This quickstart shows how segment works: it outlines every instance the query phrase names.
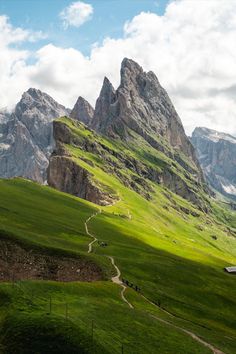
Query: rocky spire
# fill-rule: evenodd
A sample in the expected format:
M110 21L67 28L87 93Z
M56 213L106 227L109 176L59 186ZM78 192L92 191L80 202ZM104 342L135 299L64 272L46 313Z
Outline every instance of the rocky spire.
M92 128L103 133L106 132L107 128L109 129L110 123L111 125L113 121L116 117L116 115L114 109L114 103L116 100L116 92L113 86L107 77L105 77L103 83L98 99L97 99L95 108L94 117L92 124L91 123Z
M89 104L90 103L83 98L80 95L73 109L70 114L70 117L76 120L78 120L82 122L87 125L90 125L92 121L94 115L94 111L93 107Z
M109 80L105 78L102 89L95 108L94 120L92 124L93 129L111 136L119 136L123 139L129 137L129 131L132 130L141 135L150 143L158 148L163 149L163 138L171 148L182 152L192 160L196 165L197 162L193 148L186 135L180 119L168 95L159 82L156 76L152 71L144 72L141 66L132 60L126 58L122 61L120 74L121 76L120 85L116 92Z
M126 58L124 58L121 64L120 76L121 78L121 87L128 86L130 86L131 83L135 84L136 79L138 76L143 74L143 70L141 66L134 61L130 59Z

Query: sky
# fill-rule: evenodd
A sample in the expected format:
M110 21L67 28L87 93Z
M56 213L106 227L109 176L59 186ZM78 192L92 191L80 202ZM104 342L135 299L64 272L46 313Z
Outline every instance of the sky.
M143 66L144 70L153 70L162 85L167 91L177 110L187 133L190 134L196 126L203 126L236 135L236 0L91 0L81 1L59 0L0 0L0 108L12 109L19 100L23 92L30 87L35 87L49 94L60 103L71 108L80 94L94 106L99 93L104 76L108 77L116 88L119 84L120 63L124 57L131 58Z

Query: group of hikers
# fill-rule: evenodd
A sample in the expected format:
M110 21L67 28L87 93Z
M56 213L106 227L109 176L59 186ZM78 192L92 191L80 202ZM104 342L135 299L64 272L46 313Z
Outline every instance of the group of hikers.
M133 289L138 292L141 292L141 288L136 285L135 285L127 280L122 278L122 283L127 286ZM98 239L98 245L101 247L106 247L109 245L105 242L103 241L99 241Z
M141 288L136 285L135 285L127 280L122 278L122 283L128 286L129 287L133 288L135 291L140 292L141 292Z
M107 243L102 241L98 241L98 245L101 247L106 247L109 245Z

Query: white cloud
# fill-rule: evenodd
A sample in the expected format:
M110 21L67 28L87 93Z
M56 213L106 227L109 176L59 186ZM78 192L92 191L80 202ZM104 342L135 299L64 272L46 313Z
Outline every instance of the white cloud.
M20 49L16 46L27 41L30 42L45 38L45 35L41 32L34 32L20 28L15 28L10 24L7 16L2 15L0 18L0 49L1 53L0 58L0 85L1 89L0 98L0 109L7 107L11 108L14 105L16 97L17 99L25 86L29 84L29 79L25 73L26 67L26 62L30 55L30 53L26 50Z
M0 67L0 100L4 105L11 104L20 98L20 93L31 86L39 88L47 92L60 102L71 108L80 94L94 104L102 83L103 77L107 75L116 87L119 82L120 61L126 56L138 61L147 70L153 70L157 75L161 83L166 89L175 105L188 133L196 126L205 126L234 134L236 133L236 1L230 0L226 2L215 0L202 1L188 0L178 0L169 4L163 17L153 13L141 13L125 24L123 37L118 39L106 38L101 45L97 44L92 47L90 56L86 57L79 51L73 48L63 49L50 44L43 47L36 53L36 63L32 65L27 65L28 52L14 49L8 45L30 39L24 30L11 28L2 33L3 26L0 19L0 44L1 48Z
M79 1L71 4L67 7L60 13L60 17L63 21L63 25L65 29L69 27L70 26L79 27L89 20L91 19L93 13L93 9L92 5Z

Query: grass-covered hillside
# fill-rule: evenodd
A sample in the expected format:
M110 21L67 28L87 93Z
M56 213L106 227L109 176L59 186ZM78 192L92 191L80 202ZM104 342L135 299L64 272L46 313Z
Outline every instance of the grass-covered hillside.
M93 183L110 196L114 204L109 206L99 206L86 201L25 180L17 179L0 181L0 240L2 247L3 266L8 266L9 272L2 276L0 286L0 317L1 325L0 340L3 353L136 353L187 354L220 353L232 354L236 352L236 278L224 272L224 267L236 264L235 214L210 201L199 187L199 200L207 206L208 214L200 204L196 206L172 192L163 184L150 179L141 178L120 156L129 156L129 161L138 161L141 169L163 171L167 163L173 172L180 176L194 193L198 193L193 177L160 153L156 152L143 141L134 140L126 145L100 137L80 124L63 117L62 123L72 132L73 140L60 147L66 158L86 171ZM125 290L111 278L117 275L117 268L128 286ZM85 142L89 148L93 142L95 148L81 149ZM41 268L32 271L40 258ZM104 150L102 159L99 152L101 144ZM26 268L27 272L20 272L21 267ZM19 267L12 266L15 261ZM95 241L89 249L89 243ZM65 269L67 275L62 278Z

